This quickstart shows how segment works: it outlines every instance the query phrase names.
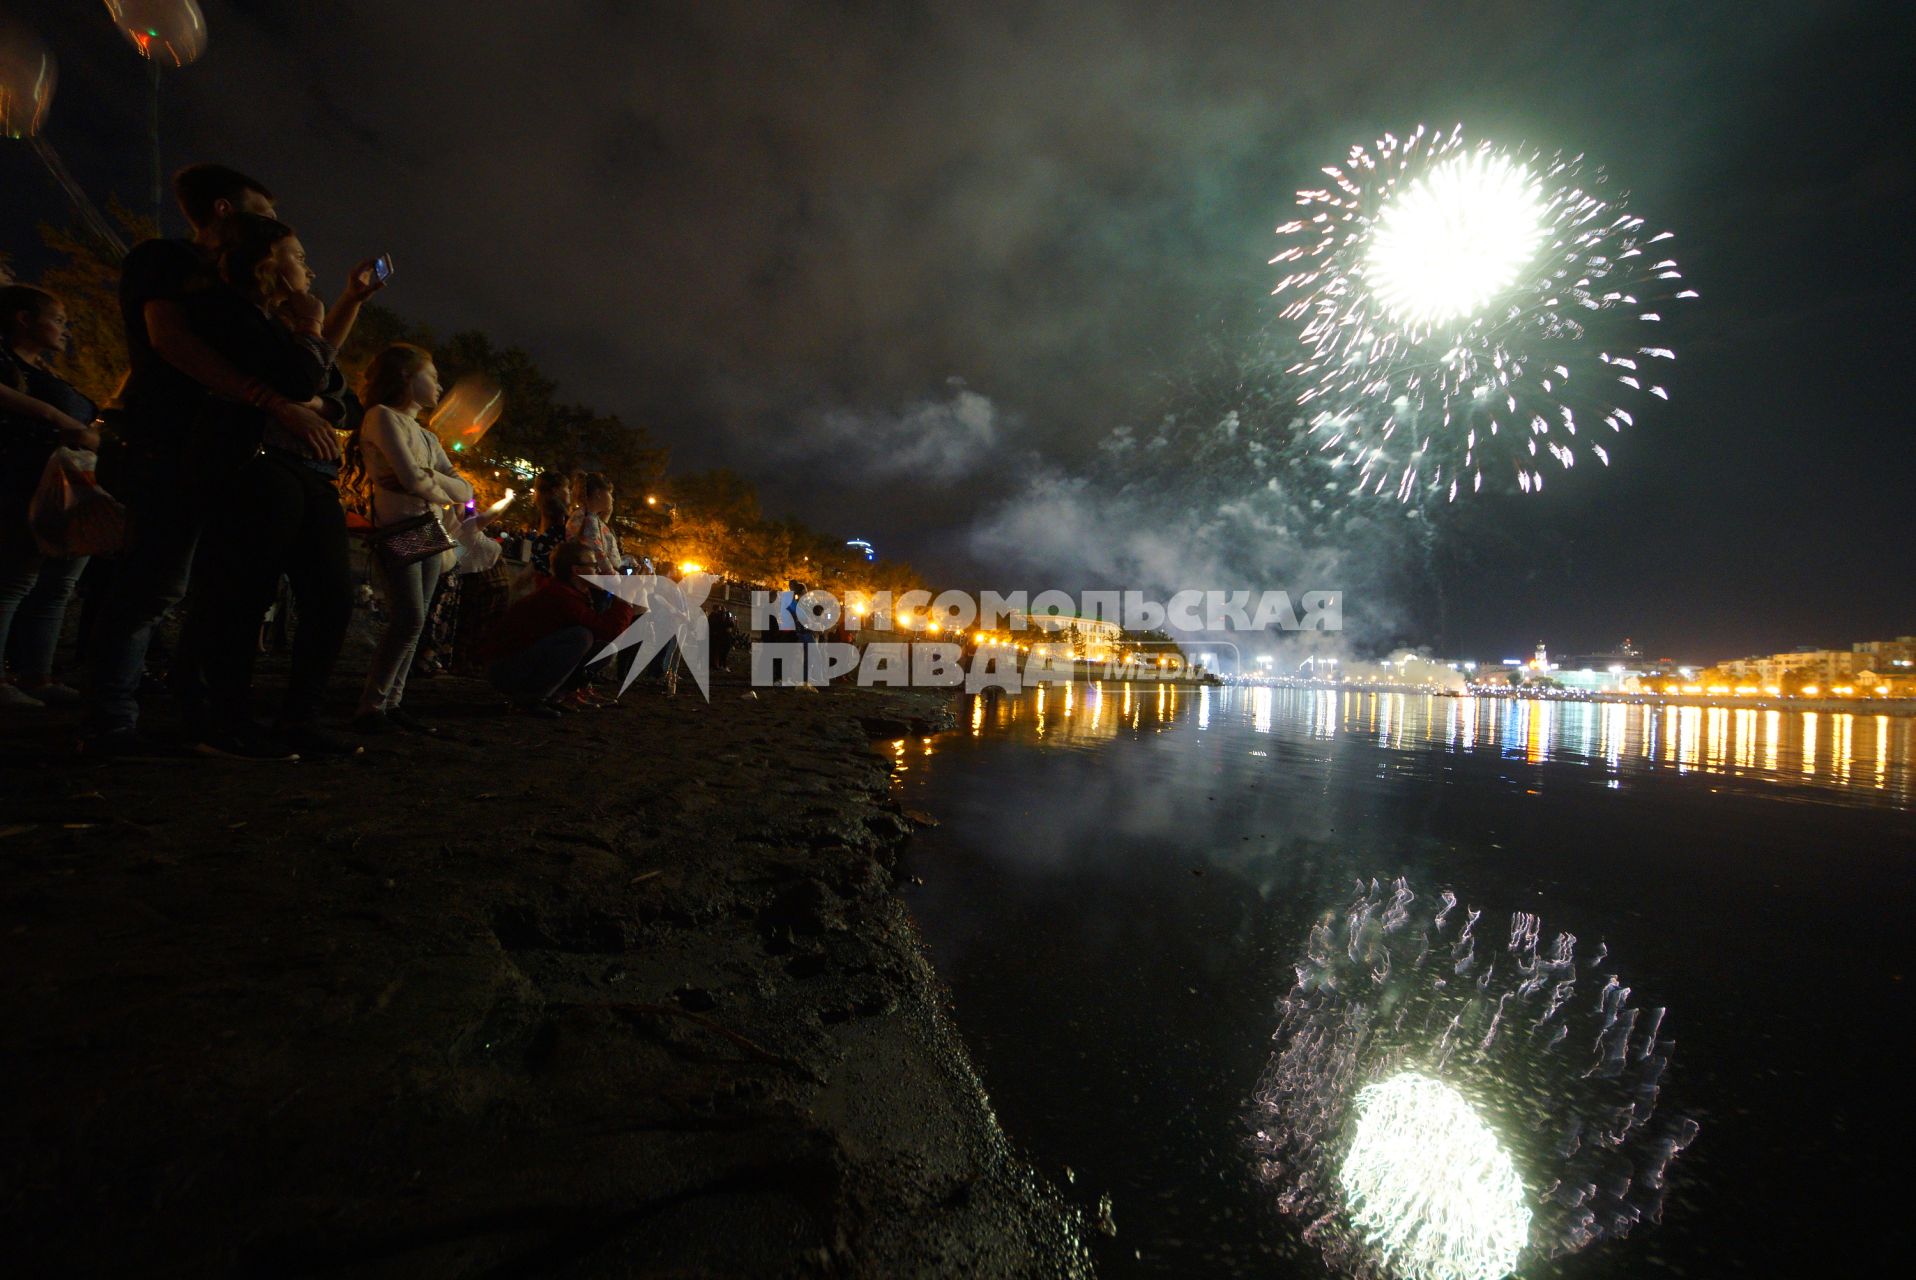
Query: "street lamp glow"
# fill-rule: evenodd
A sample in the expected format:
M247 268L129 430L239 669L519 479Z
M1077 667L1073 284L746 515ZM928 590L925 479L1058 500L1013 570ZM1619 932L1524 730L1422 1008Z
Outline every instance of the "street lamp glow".
M1548 220L1538 179L1526 166L1490 151L1462 154L1439 163L1388 202L1380 212L1365 255L1366 273L1379 302L1396 321L1416 328L1467 319L1511 286L1538 252Z
M1360 1090L1356 1098L1357 1121L1352 1144L1339 1173L1353 1223L1395 1273L1409 1280L1500 1280L1514 1270L1529 1233L1531 1217L1522 1183L1509 1156L1466 1099L1453 1088L1427 1076L1406 1072Z

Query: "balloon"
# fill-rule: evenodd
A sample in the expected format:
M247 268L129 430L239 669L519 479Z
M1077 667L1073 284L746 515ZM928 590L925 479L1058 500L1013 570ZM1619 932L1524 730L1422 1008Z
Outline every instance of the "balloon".
M0 136L17 139L35 136L45 123L57 80L57 67L51 52L29 31L0 19Z
M110 15L131 43L148 59L180 68L198 59L205 51L207 40L206 24L196 0L105 0Z
M484 374L474 373L462 377L444 397L430 419L430 425L449 453L462 453L475 447L500 416L504 406L503 394L496 382Z

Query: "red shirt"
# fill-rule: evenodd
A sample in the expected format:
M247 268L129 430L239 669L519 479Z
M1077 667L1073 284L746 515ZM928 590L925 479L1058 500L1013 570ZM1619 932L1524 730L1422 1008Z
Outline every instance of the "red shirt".
M566 627L585 626L601 645L612 642L636 616L632 606L615 598L603 612L595 610L586 596L576 589L550 578L500 616L479 647L480 660L490 663L518 654L544 638Z

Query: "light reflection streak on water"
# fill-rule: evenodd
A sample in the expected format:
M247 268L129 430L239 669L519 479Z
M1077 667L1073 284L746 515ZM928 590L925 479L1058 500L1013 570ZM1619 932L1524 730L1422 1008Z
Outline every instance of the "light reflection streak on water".
M1677 717L1677 746L1675 754L1679 765L1679 772L1686 773L1701 763L1699 755L1703 718L1703 709L1695 706L1687 706L1679 709Z
M1521 734L1524 758L1531 763L1541 763L1551 758L1550 730L1555 704L1542 701L1522 700L1520 714L1523 727Z
M1726 747L1730 712L1724 707L1709 707L1706 712L1706 731L1704 765L1705 771L1718 772L1728 759Z
M1568 704L1562 712L1578 729L1577 753L1587 759L1601 758L1597 743L1598 725L1598 708L1591 703Z
M1665 707L1620 703L1561 703L1539 700L1258 687L1144 688L1129 684L1107 690L1101 681L1084 689L1034 689L1027 695L975 700L964 716L974 735L1016 727L1061 747L1087 746L1125 733L1157 732L1184 727L1218 730L1234 721L1276 740L1267 754L1277 763L1293 748L1284 739L1330 743L1352 734L1381 749L1408 751L1431 747L1460 754L1486 750L1535 765L1555 761L1589 764L1611 778L1660 769L1844 788L1897 805L1916 800L1911 757L1916 754L1916 720L1870 714L1858 733L1856 714L1740 708ZM908 742L894 746L900 762L917 755Z
M1626 708L1621 704L1610 703L1602 705L1600 752L1609 771L1616 772L1620 766L1629 729L1629 719Z

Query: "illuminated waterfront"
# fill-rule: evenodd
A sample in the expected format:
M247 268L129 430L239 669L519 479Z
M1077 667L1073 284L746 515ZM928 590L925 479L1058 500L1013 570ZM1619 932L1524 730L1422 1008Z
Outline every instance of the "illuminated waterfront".
M1827 802L1908 806L1916 795L1911 756L1916 755L1916 719L1869 712L1632 703L1251 686L1237 687L1081 682L1034 690L1021 698L970 701L965 726L975 736L1018 727L1051 744L1090 745L1129 731L1158 731L1189 717L1200 732L1234 723L1268 735L1280 724L1312 740L1363 739L1394 751L1482 753L1527 761L1584 765L1617 784L1647 774L1708 775L1728 782L1814 789L1816 798Z

